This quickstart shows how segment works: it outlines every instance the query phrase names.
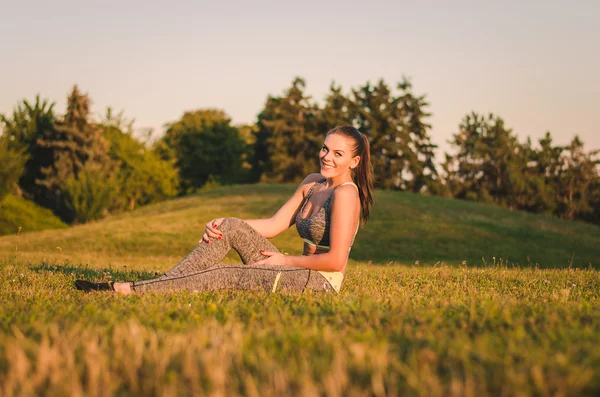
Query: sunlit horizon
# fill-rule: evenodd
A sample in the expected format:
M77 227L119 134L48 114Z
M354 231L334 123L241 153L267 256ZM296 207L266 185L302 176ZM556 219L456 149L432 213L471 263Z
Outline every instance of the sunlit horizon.
M565 145L578 134L588 150L600 148L600 135L595 124L595 106L600 103L600 52L590 50L600 47L600 27L594 21L600 10L600 4L572 4L565 1L488 4L465 1L448 4L441 2L378 2L350 7L344 2L307 2L293 6L265 0L252 5L179 3L177 7L156 2L100 2L88 4L62 0L51 4L9 4L0 18L0 30L5 62L0 63L0 113L9 114L21 99L34 100L37 94L55 103L57 113L64 112L67 96L74 84L90 96L96 118L109 107L134 120L137 132L152 128L156 137L162 133L164 124L178 120L185 111L203 108L222 108L236 124L253 124L268 95L281 96L297 75L306 80L306 93L321 105L333 81L347 93L369 81L375 85L381 78L392 88L405 76L412 81L415 94L427 96L432 142L440 147L436 154L451 150L448 143L463 117L472 111L501 116L522 142L529 136L534 144L550 130L556 144Z

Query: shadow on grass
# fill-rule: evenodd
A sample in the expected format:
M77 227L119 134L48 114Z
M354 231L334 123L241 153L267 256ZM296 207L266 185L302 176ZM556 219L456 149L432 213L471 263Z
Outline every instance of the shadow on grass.
M136 281L150 279L160 276L161 274L157 272L135 271L124 268L120 269L115 269L111 268L107 269L97 269L85 267L81 267L74 265L60 265L43 263L41 264L30 268L32 271L40 273L44 272L61 273L69 276L74 275L78 278L92 280Z

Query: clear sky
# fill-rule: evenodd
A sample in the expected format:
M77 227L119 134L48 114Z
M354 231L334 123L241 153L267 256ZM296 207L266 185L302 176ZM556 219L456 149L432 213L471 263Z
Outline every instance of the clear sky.
M268 95L281 95L297 75L307 80L307 93L322 103L332 81L341 84L346 93L370 80L374 84L381 78L394 87L404 74L412 80L416 94L426 94L431 106L432 140L444 150L463 116L471 111L501 115L522 140L529 135L536 141L550 130L557 144L565 144L578 133L588 150L600 148L600 129L597 124L600 106L600 0L556 1L460 1L311 1L182 1L94 0L16 1L0 0L0 113L9 113L20 99L33 99L37 93L57 103L56 110L64 111L67 94L75 83L92 97L94 113L104 113L108 105L136 120L135 128L151 127L162 133L162 124L178 119L185 111L209 106L224 109L235 123L254 123Z

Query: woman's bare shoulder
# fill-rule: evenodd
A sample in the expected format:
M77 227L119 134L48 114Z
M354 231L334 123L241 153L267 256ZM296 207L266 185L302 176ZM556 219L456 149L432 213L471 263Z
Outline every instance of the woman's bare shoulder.
M322 175L319 173L312 173L305 177L305 178L300 185L305 193L316 183L323 179Z
M308 183L317 182L325 178L319 173L311 173L304 179L303 183Z
M332 195L332 200L335 204L336 201L344 204L342 205L354 205L358 202L360 202L357 186L353 183L348 183L339 186L335 189Z

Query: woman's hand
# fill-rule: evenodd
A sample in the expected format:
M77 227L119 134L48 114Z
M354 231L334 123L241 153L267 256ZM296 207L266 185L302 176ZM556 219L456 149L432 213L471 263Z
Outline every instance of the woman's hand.
M253 265L286 265L286 257L285 255L278 252L273 252L261 250L260 253L265 256L268 257L257 262L253 263Z
M203 241L210 243L210 238L218 239L222 239L222 233L217 229L220 225L223 222L224 218L217 218L208 222L205 226L205 232L199 242L200 244Z

